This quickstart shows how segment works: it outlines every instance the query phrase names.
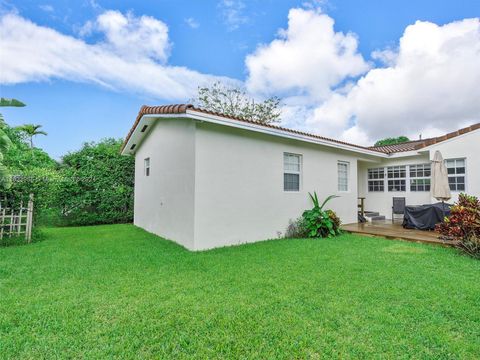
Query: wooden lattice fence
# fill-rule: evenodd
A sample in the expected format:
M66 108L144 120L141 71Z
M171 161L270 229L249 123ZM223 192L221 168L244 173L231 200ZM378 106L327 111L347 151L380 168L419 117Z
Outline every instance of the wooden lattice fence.
M30 194L27 201L21 200L17 201L10 199L7 197L0 198L0 239L7 237L19 237L24 236L27 243L31 243L31 238L33 222L33 194Z

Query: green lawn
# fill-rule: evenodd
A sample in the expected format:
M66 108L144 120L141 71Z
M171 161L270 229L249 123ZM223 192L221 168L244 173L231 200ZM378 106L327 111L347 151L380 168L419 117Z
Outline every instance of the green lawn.
M176 358L369 358L472 359L480 356L480 262L458 254L455 250L426 245L348 235L326 240L278 240L195 253L129 225L114 225L78 228L45 229L45 240L28 246L0 248L0 357L5 359L32 358Z

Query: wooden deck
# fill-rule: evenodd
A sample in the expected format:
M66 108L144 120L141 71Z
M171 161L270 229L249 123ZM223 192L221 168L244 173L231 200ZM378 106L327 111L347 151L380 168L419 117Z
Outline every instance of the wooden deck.
M396 222L394 223L390 220L386 220L384 221L378 221L363 223L358 223L342 225L342 229L347 232L361 234L366 236L381 237L389 239L398 239L415 242L427 243L445 246L455 246L454 242L439 239L438 233L431 231L426 231L410 229L404 229L400 223Z

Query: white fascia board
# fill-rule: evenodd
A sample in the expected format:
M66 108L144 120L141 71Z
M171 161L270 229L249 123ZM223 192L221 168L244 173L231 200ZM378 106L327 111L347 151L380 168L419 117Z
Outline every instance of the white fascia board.
M292 133L288 131L277 129L235 120L231 120L220 116L202 113L191 110L187 110L187 117L201 121L224 125L237 128L253 131L285 138L297 140L305 142L323 145L329 147L337 148L358 153L374 156L385 158L388 158L388 155L373 150L363 149L348 145L311 137L305 135Z
M422 155L422 153L427 152L429 151L424 150L427 148L423 148L419 150L406 151L402 152L394 153L389 154L388 158L395 158L412 157Z
M140 133L139 129L143 128L143 126L147 124L151 125L154 120L165 118L185 118L217 124L225 125L231 127L253 131L276 136L325 146L382 158L389 158L390 156L386 154L371 150L358 148L350 145L337 143L300 134L297 134L282 130L230 119L215 115L202 113L190 110L183 114L147 114L143 115L130 138L122 151L122 155L130 155L134 154L144 137L149 132ZM137 144L133 150L130 149L133 144Z
M441 144L445 144L454 141L459 140L466 136L476 132L476 131L480 131L480 129L475 129L475 130L467 132L463 134L455 136L449 139L444 140L434 144L429 145L421 149L426 151L428 150L431 150L431 148L437 146Z
M140 145L143 139L150 131L155 120L160 117L166 117L171 118L178 117L185 114L181 114L174 116L170 115L166 116L164 115L146 114L141 117L140 120L122 151L120 155L133 155L136 151ZM145 125L149 126L147 130L142 134L141 130ZM131 150L132 144L135 144L135 148Z

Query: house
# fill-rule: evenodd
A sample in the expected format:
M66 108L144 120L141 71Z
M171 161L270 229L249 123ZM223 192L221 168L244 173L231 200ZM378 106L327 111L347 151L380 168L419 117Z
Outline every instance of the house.
M393 196L402 196L411 205L436 202L430 195L430 162L436 150L440 150L446 160L452 192L455 198L461 191L480 196L480 123L440 137L381 147L365 147L277 126L263 124L210 112L186 104L165 106L143 106L123 145L122 154L135 156L135 205L134 223L150 232L175 241L191 250L199 250L275 238L284 233L290 219L298 218L304 210L312 206L307 192L317 191L320 199L334 193L341 196L328 204L346 224L357 222L358 197L365 197L365 209L390 216Z

